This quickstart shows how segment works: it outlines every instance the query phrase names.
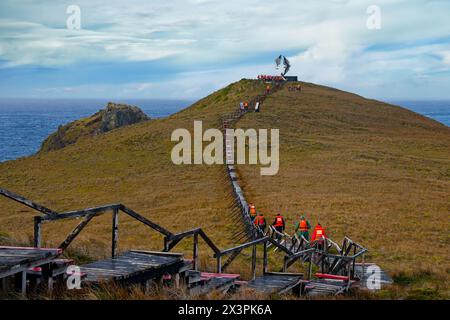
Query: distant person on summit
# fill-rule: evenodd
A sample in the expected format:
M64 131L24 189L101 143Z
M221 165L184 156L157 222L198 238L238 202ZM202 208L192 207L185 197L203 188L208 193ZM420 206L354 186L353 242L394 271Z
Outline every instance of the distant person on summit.
M311 229L311 225L310 224L303 215L302 215L299 222L296 224L295 231L300 239L302 237L309 241L309 229Z
M283 216L279 213L278 213L272 225L275 229L277 231L280 233L283 233L285 228L285 222ZM277 234L277 239L279 240L281 239L281 235Z

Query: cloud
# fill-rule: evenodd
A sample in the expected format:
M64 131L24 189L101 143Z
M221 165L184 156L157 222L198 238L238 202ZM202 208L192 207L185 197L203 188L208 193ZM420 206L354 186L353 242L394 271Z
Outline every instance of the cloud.
M113 0L106 3L96 0L76 2L81 8L81 30L66 30L66 4L45 0L38 3L30 2L3 1L0 5L0 72L5 73L5 68L16 70L26 67L40 67L63 70L75 66L87 69L96 64L108 64L113 68L126 63L142 63L144 70L148 62L171 64L173 71L154 70L164 77L158 81L146 78L137 71L135 82L127 78L117 84L109 84L96 74L99 90L141 95L150 92L172 94L169 84L177 84L186 95L202 95L230 81L264 72L274 72L272 61L277 54L283 53L289 56L293 65L292 73L297 73L305 80L332 85L374 96L381 85L396 82L400 79L409 83L402 92L415 91L418 79L449 71L450 31L447 13L450 8L450 2L419 0L380 0L376 2L381 8L382 30L367 30L367 8L374 1L358 0L298 1L294 0L278 1L237 0L221 1L209 0L137 1L129 2ZM82 82L91 80L80 78L78 84L71 83L69 87L90 88ZM188 76L195 80L187 81Z

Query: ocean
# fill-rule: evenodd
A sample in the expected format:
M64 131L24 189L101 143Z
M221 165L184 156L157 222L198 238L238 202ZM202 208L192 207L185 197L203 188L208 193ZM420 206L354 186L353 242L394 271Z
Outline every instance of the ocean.
M38 151L42 142L48 135L57 130L58 126L92 114L105 107L109 100L93 99L51 99L47 100L39 99L0 99L0 162L15 159L33 154ZM190 105L194 101L180 100L130 100L114 100L114 102L135 105L139 107L148 115L153 118L165 117L178 111ZM390 103L402 106L450 126L450 101L390 101Z
M0 162L15 159L36 153L40 148L42 141L57 129L59 125L65 124L83 117L87 117L104 108L109 100L95 99L2 99L0 101ZM165 117L189 106L194 101L182 100L139 100L129 99L127 100L115 100L112 102L134 105L138 106L148 115L152 118L158 118Z

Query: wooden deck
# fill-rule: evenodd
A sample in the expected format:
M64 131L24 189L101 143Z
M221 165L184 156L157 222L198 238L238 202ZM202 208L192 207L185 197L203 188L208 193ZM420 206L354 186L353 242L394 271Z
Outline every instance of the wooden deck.
M346 291L348 287L348 283L340 280L326 279L315 279L317 280L312 280L306 283L305 285L303 294L310 297L322 296L331 295L337 295L342 293Z
M364 266L364 273L363 270L363 265L360 263L356 263L355 266L355 275L359 277L361 279L358 284L359 289L360 288L367 288L367 278L371 276L371 274L369 271L371 266L378 267L380 271L380 283L381 287L392 284L393 283L393 279L384 271L377 265L373 263L365 263Z
M106 281L113 281L131 283L141 283L167 275L177 274L181 272L186 271L191 268L191 263L183 260L183 256L179 254L144 251L130 251L116 257L95 262L81 266L81 272L86 274L85 282L96 283Z
M25 272L31 268L38 267L50 263L55 258L62 253L62 250L58 249L31 248L25 247L8 247L0 246L0 278L4 278L21 272Z
M255 290L255 291L270 294L276 293L281 294L286 293L297 288L301 284L303 276L301 274L277 273L267 273L262 276L248 282L247 286Z

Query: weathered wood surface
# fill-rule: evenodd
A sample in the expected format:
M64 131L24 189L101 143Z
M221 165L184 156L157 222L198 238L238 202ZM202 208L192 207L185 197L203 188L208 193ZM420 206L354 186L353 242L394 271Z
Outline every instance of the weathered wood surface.
M31 268L47 264L63 252L58 249L29 248L21 247L1 247L0 249L0 278L6 277L21 272L26 271Z
M253 289L258 292L269 294L278 293L285 293L293 289L298 286L301 282L303 277L298 274L284 274L268 273L253 280L248 282L248 287Z
M174 274L182 271L183 268L191 268L186 266L186 262L182 259L182 255L158 253L157 254L140 251L130 251L113 258L95 262L81 266L81 272L86 273L86 282L116 281L135 282L142 282L156 278L166 274Z
M305 284L305 290L304 294L311 297L320 296L333 295L337 295L342 293L346 291L354 282L349 283L345 281L336 280L328 279L316 279L312 280Z
M235 279L231 278L219 277L215 277L210 279L201 285L194 286L189 289L189 293L194 296L196 295L200 295L209 293L212 291L219 291L224 293L228 292L231 288L235 286Z
M58 213L37 203L30 200L22 196L15 193L2 188L0 188L0 195L4 196L15 201L20 203L33 209L43 213L49 216L56 216Z
M373 263L366 263L364 264L360 263L356 263L355 266L355 276L359 278L360 278L360 280L357 285L358 287L363 288L367 288L367 279L373 274L370 267L377 267L380 272L379 275L380 279L380 283L382 287L393 283L393 279L383 270L377 265Z
M224 292L224 293L236 286L236 282L240 275L238 274L227 274L209 273L203 272L189 271L188 281L189 285L189 291L191 295L195 295L206 294L214 290Z

